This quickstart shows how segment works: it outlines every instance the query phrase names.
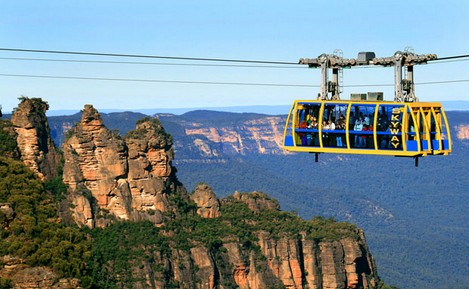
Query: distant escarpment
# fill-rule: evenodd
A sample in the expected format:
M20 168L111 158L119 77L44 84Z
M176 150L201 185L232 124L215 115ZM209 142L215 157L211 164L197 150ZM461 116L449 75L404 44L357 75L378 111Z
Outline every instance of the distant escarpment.
M145 118L137 122L136 128L122 137L116 132L106 128L99 113L90 105L85 105L80 121L70 130L63 144L63 182L66 186L42 180L52 169L42 171L40 166L25 162L29 169L17 161L0 157L0 218L2 242L0 248L0 286L19 288L175 288L202 289L227 288L258 289L262 288L357 289L383 288L373 259L366 244L363 231L352 225L318 217L306 222L293 213L281 211L277 201L260 192L234 194L220 200L208 184L199 184L192 193L188 193L176 177L176 170L171 164L173 159L172 138L155 118ZM21 140L28 131L17 128L16 139ZM46 139L47 130L39 130L37 138ZM47 155L40 150L36 155Z
M178 162L189 162L193 161L206 162L222 161L226 157L239 155L270 154L283 155L286 153L282 148L283 130L285 122L285 116L271 116L259 114L247 113L242 114L238 113L217 112L211 111L195 111L186 113L180 116L165 114L156 115L161 121L175 137L176 141L174 145L175 151L179 154ZM185 156L191 156L189 159Z
M460 139L466 140L469 139L469 124L463 124L461 125L456 127L457 134L457 138Z

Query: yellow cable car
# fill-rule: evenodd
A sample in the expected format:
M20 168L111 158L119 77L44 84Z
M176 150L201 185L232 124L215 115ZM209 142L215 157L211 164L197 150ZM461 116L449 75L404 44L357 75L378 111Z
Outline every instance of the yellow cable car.
M382 93L371 93L360 95L352 95L353 100L339 100L338 78L339 70L333 70L333 82L327 82L327 65L331 64L330 58L334 58L337 64L337 56L320 56L317 60L317 65L323 68L323 82L317 100L295 100L288 115L284 131L284 138L283 147L286 151L315 153L317 162L319 153L379 155L414 157L416 167L418 163L418 157L430 155L448 155L452 149L450 131L446 115L441 104L437 102L418 102L413 90L413 69L410 69L410 78L403 81L399 78L400 74L397 71L395 101L382 101ZM411 66L415 63L405 59L396 64L396 56L391 59L399 70L402 66ZM374 53L367 52L373 58L365 60L368 64L373 61ZM321 57L330 59L321 63ZM332 92L332 98L328 99L328 92ZM354 61L344 60L348 64Z

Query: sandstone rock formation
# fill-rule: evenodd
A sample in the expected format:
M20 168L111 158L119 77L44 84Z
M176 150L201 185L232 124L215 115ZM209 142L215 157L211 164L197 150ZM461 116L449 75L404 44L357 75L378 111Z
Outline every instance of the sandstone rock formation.
M0 278L8 280L14 280L14 289L30 289L34 288L53 289L81 289L79 279L71 278L59 278L57 274L47 267L42 266L36 267L32 267L25 265L21 259L6 255L0 258L0 260L3 265L0 269Z
M72 214L78 224L90 227L106 225L106 221L96 217L108 214L122 220L148 220L160 225L163 221L162 213L171 209L166 195L171 191L184 190L175 177L171 165L173 154L171 147L171 137L166 134L157 120L148 118L137 124L137 128L129 133L125 139L110 131L105 127L99 114L91 105L86 105L83 111L81 120L72 130L68 139L64 142L62 147L65 161L63 179L69 187L71 195L71 202L74 208Z
M20 152L22 161L39 176L41 180L56 178L58 175L58 170L61 157L56 148L52 140L48 123L45 113L49 107L47 103L38 98L22 98L18 107L14 112L12 116L12 122L17 135L17 142Z
M248 205L249 209L257 213L259 213L261 209L268 210L279 210L280 208L278 201L270 198L265 194L261 192L255 192L248 194L244 194L239 192L235 192L233 196L236 200L242 201Z
M258 241L262 254L267 260L267 265L277 280L280 280L285 288L337 289L341 288L376 288L378 279L374 261L367 247L363 231L356 229L357 239L351 238L345 238L335 241L316 241L303 234L298 238L290 235L284 235L279 239L264 231L257 233ZM278 210L278 203L262 193L255 192L248 194L235 193L234 198L246 203L250 209L257 213L261 210ZM255 270L248 270L244 264L238 262L244 258L230 258L234 261L236 284L242 288L270 288L253 286L260 283L258 281L269 277L256 275ZM240 256L239 250L232 244L227 244L228 255Z
M176 210L169 201L169 195L179 189L171 163L173 157L171 137L165 132L157 120L148 118L139 122L136 129L130 132L123 138L110 132L103 124L98 112L88 104L83 111L82 118L63 145L65 162L64 169L64 182L70 186L73 206L73 215L78 224L92 227L106 225L96 217L104 211L120 220L150 220L158 225L164 225L163 213ZM328 289L337 288L375 288L376 276L373 261L368 252L363 236L357 231L358 240L346 239L328 242L316 241L303 237L285 235L279 239L267 232L261 231L256 234L261 255L251 250L247 250L233 238L225 240L222 245L223 250L196 245L188 251L173 250L170 260L155 255L181 288L216 288L225 284L242 288L271 288L272 284L279 287ZM197 206L196 213L205 218L220 218L220 207L233 201L243 202L256 214L266 210L279 210L278 202L259 192L249 194L236 192L233 197L220 203L215 194L207 184L199 184L190 198ZM154 284L150 288L158 288L155 282L155 272L149 275L137 268L134 274L144 276L147 284ZM145 263L137 267L150 268L152 264ZM188 200L188 195L184 191L179 195ZM197 275L195 280L188 276Z
M191 195L191 199L197 204L197 214L205 218L215 218L220 216L220 203L216 197L216 195L210 187L206 184L199 184L195 189L194 193Z

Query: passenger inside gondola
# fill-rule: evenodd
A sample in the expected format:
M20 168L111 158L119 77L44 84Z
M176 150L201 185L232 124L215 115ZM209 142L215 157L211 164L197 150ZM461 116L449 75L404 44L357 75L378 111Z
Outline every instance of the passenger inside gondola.
M387 149L391 147L389 147L390 141L390 133L392 126L390 125L389 124L386 130L387 134L382 137L380 144L380 148L382 148Z
M316 120L316 117L313 116L311 119L310 124L309 122L308 128L312 129L316 129L318 128L318 124Z
M414 124L412 118L409 119L408 128L409 128L408 130L409 140L414 140L415 138L415 133Z
M309 134L310 136L310 141L309 145L312 146L317 146L318 144L317 133L313 132ZM318 129L318 123L316 117L313 116L309 125L308 126L309 129L316 130Z
M364 124L368 126L369 124L370 126L370 119L369 115L365 115L364 120Z
M343 147L345 142L344 138L345 124L345 117L342 115L341 114L335 125L335 129L343 132L336 134L336 141L337 147Z
M359 147L363 147L363 148L367 147L367 136L366 134L362 134L359 139L360 143L359 142ZM368 130L368 127L364 122L362 126L362 131L365 132Z
M357 132L362 131L363 129L363 122L362 118L358 118L355 123L354 128L353 130ZM360 147L361 144L360 135L358 132L357 134L355 134L354 143L354 147Z
M324 118L322 125L322 129L323 131L322 136L323 146L329 146L329 133L323 132L329 130L329 126L326 120Z

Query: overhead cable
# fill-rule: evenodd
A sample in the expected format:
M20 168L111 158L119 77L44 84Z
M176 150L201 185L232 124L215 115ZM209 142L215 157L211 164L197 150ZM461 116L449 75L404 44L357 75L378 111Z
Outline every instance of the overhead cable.
M212 64L190 63L179 63L157 62L147 62L139 61L141 62L129 61L116 61L94 60L85 60L63 59L41 58L34 58L12 57L0 57L0 60L28 61L58 62L75 63L86 63L109 64L119 64L142 65L152 65L175 66L186 66L209 67L222 67L245 68L269 68L292 69L304 69L308 67L303 66L269 65L253 65L231 64Z
M47 50L28 49L8 48L0 48L0 51L22 52L35 53L59 54L78 55L96 56L119 57L139 58L158 59L179 60L202 61L222 62L245 63L270 64L299 65L297 62L270 61L256 60L225 59L221 58L208 58L190 57L168 56L152 55L130 54L106 53L91 52L71 51Z
M300 64L297 62L274 61L256 60L229 59L221 58L211 58L189 57L170 56L154 55L130 54L112 53L92 52L74 51L52 50L27 49L15 48L1 48L0 46L0 51L22 52L33 53L61 54L78 55L97 56L118 57L141 58L167 59L176 60L206 61L225 62L249 63L266 64L273 64L296 65ZM456 59L469 58L469 53L464 55L459 55L443 57L439 57L428 61L434 61Z
M456 59L466 58L469 58L469 54L465 54L467 55L458 55L454 56L440 57L437 58L437 59L431 61L445 60Z
M260 86L283 87L305 87L309 88L314 87L319 87L319 85L297 84L266 83L244 82L226 82L204 81L176 80L148 79L115 78L93 77L68 76L46 75L18 74L10 74L0 73L0 76L7 77L39 78L48 79L82 80L107 81L136 82L161 83L193 84L212 85L226 85L249 86ZM415 85L428 85L435 84L454 83L469 82L469 79L461 79L463 80L458 80L436 81L415 83ZM344 87L373 87L394 86L394 84L354 84L350 85L344 85Z

